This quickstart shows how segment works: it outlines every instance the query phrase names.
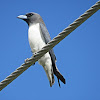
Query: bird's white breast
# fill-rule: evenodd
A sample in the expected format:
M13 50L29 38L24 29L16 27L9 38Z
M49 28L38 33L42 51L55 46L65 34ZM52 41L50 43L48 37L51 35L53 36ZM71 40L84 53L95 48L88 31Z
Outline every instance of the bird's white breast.
M39 23L35 24L34 24L29 27L28 34L29 43L31 48L32 52L34 52L34 53L42 49L42 46L43 48L46 44L43 37L41 29ZM45 71L50 82L52 81L52 76L53 74L52 69L53 71L52 67L52 63L51 58L49 53L48 51L45 55L38 60L39 64L42 65Z
M34 24L29 27L28 34L29 43L32 51L34 53L42 49L42 46L43 48L46 44L44 40L43 35L42 35L39 23L35 24ZM50 67L51 70L51 66L52 62L51 64L51 58L48 52L42 57L40 57L42 58L38 60L41 65L43 66L48 65L49 66L48 69Z
M39 23L35 24L34 24L29 27L28 34L29 43L31 48L32 52L36 52L42 48L44 45L45 47L45 44L43 36L42 36Z

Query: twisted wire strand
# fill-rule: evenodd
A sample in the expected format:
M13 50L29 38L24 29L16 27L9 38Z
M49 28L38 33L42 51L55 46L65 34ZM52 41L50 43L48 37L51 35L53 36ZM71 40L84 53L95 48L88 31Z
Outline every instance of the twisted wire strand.
M46 53L49 51L62 40L67 36L79 26L91 16L100 9L100 1L99 1L88 10L77 19L71 24L61 32L52 40L45 46L39 51L38 52L34 54L35 55L25 61L25 63L24 63L18 68L8 76L2 81L0 83L0 91L13 81L15 79L26 70L39 59Z

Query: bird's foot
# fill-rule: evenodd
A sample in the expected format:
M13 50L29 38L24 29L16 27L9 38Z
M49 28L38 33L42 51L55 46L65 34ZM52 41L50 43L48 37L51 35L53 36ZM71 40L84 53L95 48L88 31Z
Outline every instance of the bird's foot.
M24 63L25 62L26 64L29 60L29 59L30 58L25 59Z
M30 58L26 58L28 59L25 59L24 63L25 62L26 65L27 63L28 62ZM32 64L32 65L36 65L34 64L36 63Z
M33 55L36 55L38 53L34 52Z

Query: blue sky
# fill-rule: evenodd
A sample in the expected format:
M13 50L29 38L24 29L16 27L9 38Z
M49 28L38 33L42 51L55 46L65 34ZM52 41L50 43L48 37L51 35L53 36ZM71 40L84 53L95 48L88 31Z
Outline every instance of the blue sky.
M42 67L37 62L34 67L33 65L21 75L5 88L0 92L0 100L100 100L100 11L98 11L91 17L74 31L67 37L56 46L54 47L54 51L57 58L57 65L59 69L62 74L66 79L67 84L65 86L62 82L61 84L61 88L59 88L56 77L55 78L55 83L51 89L49 86L49 82L45 73ZM23 14L30 12L35 12L39 13L42 17L52 38L53 38L66 27L82 14L94 4L98 1L96 0L48 0L50 1L44 0L12 0L4 1L6 0L1 0L0 3L0 81L1 81L11 73L23 63L25 59L31 57L32 55L28 41L28 35L27 33L28 29L28 25L23 21L16 18L18 15Z

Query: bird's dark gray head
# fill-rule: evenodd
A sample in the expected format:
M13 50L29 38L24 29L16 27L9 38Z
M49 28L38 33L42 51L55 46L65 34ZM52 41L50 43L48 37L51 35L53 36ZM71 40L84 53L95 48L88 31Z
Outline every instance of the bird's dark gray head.
M18 16L17 18L21 19L27 22L28 26L29 25L36 23L40 23L43 22L43 21L40 15L36 13L32 12L30 13L26 13L28 14Z

